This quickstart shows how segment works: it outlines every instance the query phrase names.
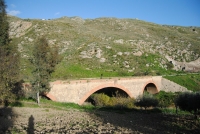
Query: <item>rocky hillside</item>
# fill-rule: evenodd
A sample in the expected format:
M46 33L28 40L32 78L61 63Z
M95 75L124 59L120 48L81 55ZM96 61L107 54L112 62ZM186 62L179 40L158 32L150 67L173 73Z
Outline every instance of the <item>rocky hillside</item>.
M10 37L12 38L12 42L17 45L22 57L21 65L22 77L25 79L30 79L31 75L31 66L28 59L31 55L32 47L38 37L45 35L52 47L58 46L63 59L57 66L55 71L52 77L58 79L88 77L99 77L102 75L108 77L116 76L149 75L160 75L177 73L177 71L188 72L200 72L200 27L188 27L174 26L160 25L135 19L100 18L94 19L84 19L77 17L73 17L71 18L65 17L49 20L25 19L16 18L16 17L9 16L10 30Z

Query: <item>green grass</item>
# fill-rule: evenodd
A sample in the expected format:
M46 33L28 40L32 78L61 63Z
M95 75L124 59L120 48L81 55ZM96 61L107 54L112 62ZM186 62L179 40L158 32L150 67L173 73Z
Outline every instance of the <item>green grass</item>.
M72 60L63 61L56 66L56 69L52 76L53 79L67 79L88 78L100 78L101 74L103 74L103 77L123 77L128 76L149 75L154 75L152 76L159 75L164 75L175 74L178 72L169 69L165 69L160 67L160 61L156 62L153 61L158 60L162 59L159 55L153 54L149 54L146 57L144 53L141 57L130 56L132 55L127 56L123 55L121 56L117 56L117 58L114 58L111 56L115 54L110 54L113 52L109 52L109 55L106 59L107 60L104 64L96 61L100 59L80 59L80 57L78 57ZM123 64L124 61L128 61L130 66L128 69L124 69ZM132 72L128 72L128 70L132 70L130 69L134 68L136 69ZM116 61L120 64L113 64L113 61ZM140 66L139 68L135 68L136 66ZM149 64L149 67L146 66L146 64Z
M169 76L164 76L164 78L168 79L180 85L185 87L189 90L194 91L200 91L200 74L187 74L185 75Z
M99 65L100 67L99 69L97 66L92 69L88 68L91 70L87 70L87 66L86 66L79 64L70 64L68 65L64 63L62 63L56 67L56 71L52 74L52 78L55 79L57 78L62 79L69 79L86 78L100 78L102 73L103 75L103 77L111 77L126 76L130 76L133 74L128 72L121 69L117 70L112 70L114 69L110 67L106 67L108 68L106 69L103 68L107 68L103 65Z
M93 110L95 107L91 105L80 106L80 105L73 103L56 102L54 101L43 99L41 99L41 105L44 107L50 108L63 109L71 109L86 110Z
M91 105L87 105L81 106L77 104L73 103L56 102L54 101L49 100L41 98L40 100L40 104L38 105L35 100L31 99L21 98L23 99L20 99L15 102L9 104L9 106L14 107L24 107L39 108L39 107L46 108L45 111L48 112L49 112L49 109L47 108L53 108L59 110L75 109L82 110L90 111L94 109L95 109L95 107Z
M14 107L24 107L24 104L19 101L15 101L17 102L10 103L9 106Z

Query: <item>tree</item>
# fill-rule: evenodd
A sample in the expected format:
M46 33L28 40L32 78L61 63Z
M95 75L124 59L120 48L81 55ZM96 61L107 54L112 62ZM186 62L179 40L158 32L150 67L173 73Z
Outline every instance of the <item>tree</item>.
M6 7L4 0L0 0L0 103L4 103L5 105L14 100L14 93L13 95L12 90L14 87L16 82L18 81L19 77L19 54L15 45L10 43L9 34L9 24L7 21L7 17L5 9Z
M9 43L9 32L8 34L9 29L9 25L7 21L6 11L5 10L6 6L4 0L0 0L0 30L1 28L0 33L0 46L3 47L3 46L6 47Z
M31 60L31 64L32 63L34 67L33 74L32 86L33 90L36 94L37 91L38 99L38 104L39 102L39 94L44 94L50 90L49 82L51 77L52 71L53 73L56 65L60 60L60 58L58 54L58 49L57 47L53 49L48 44L48 42L45 37L40 37L42 38L39 38L34 46L33 51L33 56Z

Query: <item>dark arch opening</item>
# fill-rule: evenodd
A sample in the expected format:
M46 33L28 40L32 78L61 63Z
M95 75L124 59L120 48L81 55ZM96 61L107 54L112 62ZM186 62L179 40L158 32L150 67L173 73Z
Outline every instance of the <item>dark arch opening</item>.
M110 97L121 97L126 98L130 96L126 93L126 92L119 88L113 87L107 87L100 89L95 92L88 97L85 102L87 103L91 103L91 104L95 105L94 99L93 101L91 98L91 96L94 94L101 94L102 93Z
M48 100L52 100L50 98L45 95L41 95L42 98Z
M115 97L119 96L124 97L128 97L128 94L124 91L121 89L114 87L105 87L107 88L103 88L93 93L103 93L109 96L110 97Z
M150 83L146 85L144 89L144 92L143 93L147 92L151 94L155 94L158 93L157 87L154 85L156 84Z

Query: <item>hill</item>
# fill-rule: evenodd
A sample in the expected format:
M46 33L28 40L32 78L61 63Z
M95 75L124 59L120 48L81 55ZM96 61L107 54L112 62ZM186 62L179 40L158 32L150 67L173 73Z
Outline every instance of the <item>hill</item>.
M100 77L102 74L104 77L125 76L152 75L164 75L191 72L200 72L200 27L186 27L176 26L160 25L135 19L100 18L94 19L84 19L77 17L64 17L56 19L43 20L37 19L22 19L11 16L7 16L10 24L10 31L9 33L13 43L17 45L22 57L21 64L21 68L22 78L25 80L31 80L31 66L28 59L32 56L32 47L38 37L45 35L52 47L57 46L59 47L59 53L63 56L63 60L57 65L56 70L52 75L52 79L63 79L93 77Z

